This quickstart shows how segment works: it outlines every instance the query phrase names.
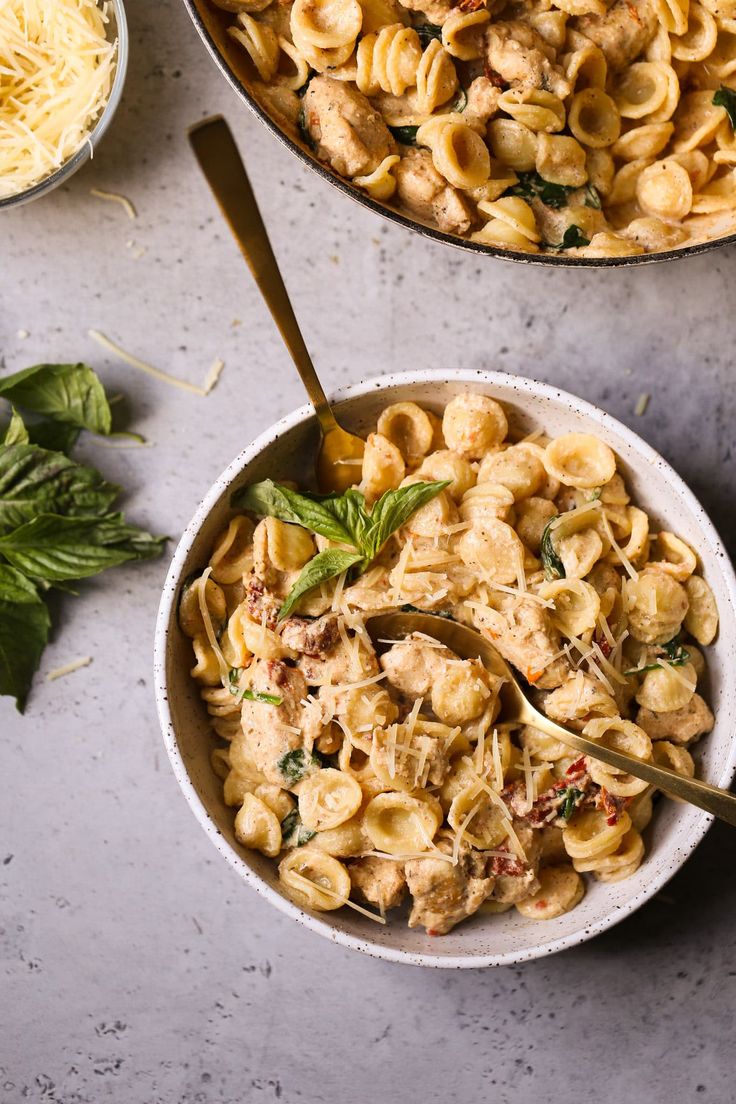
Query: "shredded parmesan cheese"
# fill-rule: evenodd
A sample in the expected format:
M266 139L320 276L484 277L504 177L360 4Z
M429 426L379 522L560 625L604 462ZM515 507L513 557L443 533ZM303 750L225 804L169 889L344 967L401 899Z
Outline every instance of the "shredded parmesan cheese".
M530 756L528 748L524 747L522 752L523 768L525 780L525 787L526 791L525 798L526 811L529 812L533 807L536 797L536 791L534 775L532 769Z
M217 360L208 373L204 386L200 387L165 372L129 353L120 346L113 342L105 335L99 331L90 328L88 335L104 348L125 362L143 372L163 382L203 397L210 393L218 379L224 363Z
M634 414L637 416L643 416L646 412L651 397L649 393L642 393L638 399L634 409Z
M453 865L457 865L459 860L459 856L462 840L467 830L468 825L477 813L481 806L481 802L476 802L460 824L455 836L453 844L452 859Z
M125 196L119 193L111 192L96 188L92 188L89 193L94 197L120 204L123 208L129 219L134 220L137 218L137 212L132 202Z
M497 728L494 728L492 742L492 756L495 779L495 789L499 792L503 789L504 783L504 775L500 751Z
M221 680L223 687L228 687L229 673L230 669L220 649L206 602L206 584L213 568L208 565L197 584L198 590L198 603L208 641L215 655L220 672Z
M4 0L0 5L0 198L21 194L58 170L81 149L110 97L118 43L106 39L107 5L93 0Z
M289 875L289 877L308 886L311 889L315 889L319 892L338 901L343 905L349 907L377 923L385 925L386 921L384 917L375 914L357 904L350 899L343 896L321 884L305 877L297 872L292 870Z
M46 681L53 681L88 666L92 663L92 656L88 656L75 659L48 672L46 676Z

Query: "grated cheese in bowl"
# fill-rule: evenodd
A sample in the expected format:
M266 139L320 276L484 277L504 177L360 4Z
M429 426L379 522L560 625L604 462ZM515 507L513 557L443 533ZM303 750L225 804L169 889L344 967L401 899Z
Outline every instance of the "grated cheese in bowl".
M61 182L93 153L93 145L105 129L120 96L124 76L127 36L121 0L4 0L0 5L0 207L27 201Z

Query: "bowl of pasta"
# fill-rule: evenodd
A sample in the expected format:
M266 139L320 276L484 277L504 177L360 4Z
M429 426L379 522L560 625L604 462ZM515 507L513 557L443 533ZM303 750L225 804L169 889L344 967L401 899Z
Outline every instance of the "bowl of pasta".
M313 411L305 405L270 428L232 462L200 504L172 560L159 610L154 658L157 701L166 748L184 795L210 839L243 879L289 916L335 942L387 959L426 966L473 967L522 961L569 947L601 932L642 905L677 871L706 831L711 817L570 750L534 729L504 720L499 681L475 659L462 659L429 635L373 640L371 616L400 609L419 610L472 625L494 642L547 716L608 745L728 788L736 766L734 669L736 580L728 558L702 507L671 467L635 434L594 406L547 385L493 371L410 372L361 383L339 392L334 403L342 423L368 440L351 489L341 495L317 496L304 479L318 439Z
M207 47L237 94L295 155L356 200L405 227L472 252L536 263L599 266L639 263L692 254L736 239L736 67L736 0L416 0L184 0Z

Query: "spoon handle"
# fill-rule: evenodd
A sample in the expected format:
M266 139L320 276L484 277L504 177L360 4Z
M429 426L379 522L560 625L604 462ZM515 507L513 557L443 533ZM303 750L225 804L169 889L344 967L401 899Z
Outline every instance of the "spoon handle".
M241 251L287 347L315 410L323 435L335 428L335 420L317 376L295 316L248 178L230 128L221 115L206 119L189 129L188 136L196 158Z
M524 718L526 723L582 753L634 776L673 796L701 808L719 819L736 827L736 796L698 779L684 777L669 768L636 759L564 728L534 709L532 718Z

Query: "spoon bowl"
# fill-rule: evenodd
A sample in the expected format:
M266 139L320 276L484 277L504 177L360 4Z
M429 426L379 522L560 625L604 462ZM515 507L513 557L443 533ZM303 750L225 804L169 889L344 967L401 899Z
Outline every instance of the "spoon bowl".
M504 722L528 725L569 746L576 751L636 777L674 797L681 799L709 812L736 827L736 796L700 780L683 777L671 769L643 761L569 730L550 719L532 704L511 668L494 645L478 631L466 625L429 613L394 612L372 616L366 622L367 630L377 648L381 649L381 640L402 640L417 632L441 642L462 659L478 659L491 673L504 680L500 692Z

